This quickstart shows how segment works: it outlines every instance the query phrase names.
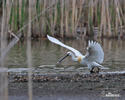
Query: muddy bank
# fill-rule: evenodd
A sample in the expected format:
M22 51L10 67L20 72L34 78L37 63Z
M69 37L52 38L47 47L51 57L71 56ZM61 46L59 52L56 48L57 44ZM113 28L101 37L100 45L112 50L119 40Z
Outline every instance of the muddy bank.
M117 98L120 100L124 100L125 96L125 90L117 89L119 88L102 88L96 86L98 85L94 84L90 84L89 82L88 86L89 85L92 87L96 87L94 88L87 87L87 83L86 84L81 82L33 82L33 100L65 100L84 100L82 99L89 100L108 100L112 99ZM28 84L25 82L20 82L18 83L9 83L9 96L10 100L14 100L16 97L16 100L26 100L28 97ZM111 97L105 96L109 94L117 95L116 97L114 96Z
M46 73L41 73L40 71L32 70L33 74L32 72L32 80L36 85L36 83L45 84L47 85L48 84L61 84L61 83L65 86L70 83L71 85L68 86L68 88L72 88L73 84L77 84L78 85L77 88L89 89L100 88L117 88L125 90L125 73L124 71L120 72L116 71L117 72L101 72L97 74L83 73L74 72L70 73L66 72L54 73L55 72L51 73L53 72L48 73L44 74ZM22 71L14 69L15 70L9 70L8 73L9 82L10 84L17 83L27 83L28 81L28 75L27 71L32 69L28 69L26 68L22 70ZM48 87L52 87L50 85L46 86ZM64 87L61 88L64 89ZM52 86L53 87L54 89L54 86ZM66 86L65 88L67 88Z
M33 76L33 87L38 89L38 87L41 91L40 94L43 90L43 92L51 91L51 90L55 92L62 91L71 91L76 93L81 91L84 90L101 90L114 89L118 90L125 91L125 75L117 75L119 76L113 75L108 75L104 76L100 75L82 75L77 74L73 75L43 75ZM15 76L15 78L9 82L9 86L11 87L18 88L16 89L21 88L26 89L27 87L27 76L23 75L24 76Z
M99 74L81 73L76 72L70 74L66 72L58 73L48 73L44 74L38 71L34 70L31 71L33 71L32 78L33 84L32 82L33 92L33 100L42 100L40 99L49 100L82 100L84 99L89 100L93 99L94 100L100 100L104 99L105 100L109 100L113 98L119 98L119 100L124 100L125 96L125 72L100 72ZM10 70L8 71L9 83L9 96L10 100L16 99L17 100L28 99L28 76L27 71L30 69L25 68L21 70L22 71L16 69ZM115 95L118 97L105 97L109 94L110 95Z

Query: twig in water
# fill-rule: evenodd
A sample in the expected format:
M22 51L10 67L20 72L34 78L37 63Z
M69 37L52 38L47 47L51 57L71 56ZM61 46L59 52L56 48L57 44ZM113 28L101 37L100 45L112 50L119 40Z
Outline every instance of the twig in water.
M1 63L6 55L13 46L18 42L20 37L21 37L21 32L20 35L19 33L17 37L14 33L13 34L10 30L9 33L16 38L12 39L12 40L8 45L2 52L0 60L0 64Z

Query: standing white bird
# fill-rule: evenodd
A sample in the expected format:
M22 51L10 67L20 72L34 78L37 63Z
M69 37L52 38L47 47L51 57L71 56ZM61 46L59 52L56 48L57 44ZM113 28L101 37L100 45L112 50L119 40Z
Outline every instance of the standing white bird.
M104 53L102 48L99 43L91 41L88 42L87 52L84 57L84 55L83 55L77 50L71 47L64 44L55 38L48 35L47 34L47 38L52 42L61 46L70 50L65 56L58 61L58 63L59 63L66 58L66 57L71 56L73 61L76 61L83 65L88 66L89 69L91 73L94 72L94 68L96 68L99 70L97 71L98 73L100 68L103 69L109 69L105 67L104 67L101 65L99 65L103 62L104 58Z

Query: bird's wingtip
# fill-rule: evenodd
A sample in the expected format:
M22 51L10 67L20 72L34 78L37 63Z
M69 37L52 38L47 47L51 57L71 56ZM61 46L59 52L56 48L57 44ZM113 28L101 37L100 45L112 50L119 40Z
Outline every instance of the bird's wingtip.
M50 37L47 33L47 38L49 38Z
M89 40L88 42L88 46L95 45L100 45L97 41Z
M47 37L50 41L52 37L47 34Z

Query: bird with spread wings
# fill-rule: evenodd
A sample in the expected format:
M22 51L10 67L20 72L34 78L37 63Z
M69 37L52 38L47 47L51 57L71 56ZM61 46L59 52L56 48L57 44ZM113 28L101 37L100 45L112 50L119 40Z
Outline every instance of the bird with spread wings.
M79 62L81 64L88 66L88 67L90 71L90 72L94 72L93 68L94 70L94 68L98 68L98 73L99 71L99 69L109 69L107 68L102 66L101 63L103 62L104 58L104 54L103 50L101 46L98 42L88 41L88 45L86 54L84 55L82 54L77 50L71 47L64 44L57 39L48 35L47 34L47 38L52 42L61 46L70 50L71 51L67 52L65 56L58 61L58 63L59 63L65 59L66 57L71 56L72 60L75 61Z

